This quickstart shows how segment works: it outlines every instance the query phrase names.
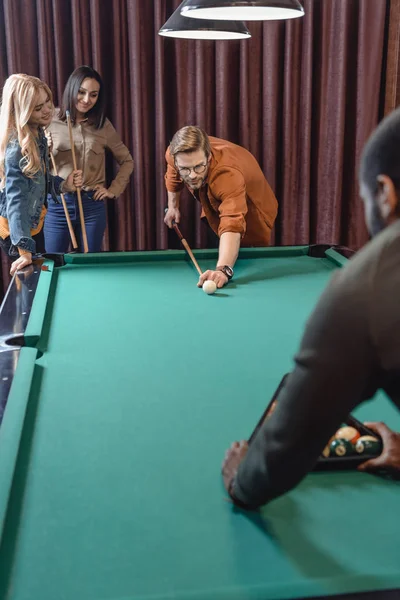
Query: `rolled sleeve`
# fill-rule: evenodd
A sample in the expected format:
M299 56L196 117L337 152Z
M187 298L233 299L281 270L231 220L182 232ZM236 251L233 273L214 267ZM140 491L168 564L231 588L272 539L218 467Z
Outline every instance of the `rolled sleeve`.
M218 211L220 220L218 228L218 233L219 237L226 232L240 233L242 238L246 232L246 222L245 218L248 210L245 181L243 175L238 169L226 167L213 171L209 184L211 194L219 201Z
M49 182L51 194L54 200L58 196L56 195L60 195L61 192L62 194L62 184L63 184L65 180L61 177L54 175L50 174L49 178Z
M112 153L119 165L119 170L117 175L109 187L109 191L116 197L122 194L128 184L129 180L134 168L134 162L129 150L122 141L119 135L111 123L107 120L106 125L106 131L107 147Z
M165 152L165 157L167 164L167 168L164 179L167 191L172 192L180 192L184 188L184 184L178 172L175 167L173 158L170 153L169 148Z

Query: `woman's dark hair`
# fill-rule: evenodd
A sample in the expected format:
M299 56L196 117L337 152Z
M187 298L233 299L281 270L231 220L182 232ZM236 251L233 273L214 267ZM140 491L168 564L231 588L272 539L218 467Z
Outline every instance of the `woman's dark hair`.
M87 116L93 126L97 129L103 128L105 120L105 100L104 85L101 77L98 72L88 66L81 66L73 71L68 80L64 91L61 105L59 115L60 120L66 121L66 111L70 112L71 122L76 123L76 101L78 93L83 81L88 78L95 79L100 85L99 93L97 101L93 108L87 114Z

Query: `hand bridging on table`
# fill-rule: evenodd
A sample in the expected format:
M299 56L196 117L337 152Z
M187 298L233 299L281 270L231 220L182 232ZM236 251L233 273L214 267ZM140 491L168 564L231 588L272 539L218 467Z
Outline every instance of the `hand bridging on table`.
M243 440L240 442L234 442L231 446L227 451L222 465L222 473L225 490L230 494L230 489L233 481L237 473L240 464L244 459L247 453L248 449L248 445L247 441Z
M215 282L217 288L221 288L228 283L229 279L224 272L217 270L216 271L210 270L206 270L200 277L197 286L201 288L206 280L211 280Z

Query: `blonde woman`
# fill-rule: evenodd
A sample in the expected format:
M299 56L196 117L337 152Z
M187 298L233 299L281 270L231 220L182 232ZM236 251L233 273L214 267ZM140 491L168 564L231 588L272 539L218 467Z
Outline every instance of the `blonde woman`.
M36 251L36 238L42 230L46 209L47 192L55 196L62 191L72 191L82 184L82 171L71 172L65 181L60 177L52 176L49 171L49 161L47 141L42 129L50 124L54 111L51 91L46 84L36 77L23 74L14 74L7 79L3 88L2 101L0 112L0 246L10 256L17 259L12 263L10 274L32 263L32 256Z

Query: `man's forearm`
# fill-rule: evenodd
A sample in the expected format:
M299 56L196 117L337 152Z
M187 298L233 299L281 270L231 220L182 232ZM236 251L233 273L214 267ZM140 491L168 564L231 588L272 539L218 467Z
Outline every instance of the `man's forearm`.
M223 266L227 265L233 268L234 265L237 259L240 247L241 235L240 233L232 232L224 232L220 238L219 250L218 265Z
M180 198L181 192L173 192L169 191L167 192L168 202L168 208L175 208L179 209L180 203Z
M291 489L311 470L330 438L359 403L373 396L378 386L377 372L374 367L375 350L370 341L367 323L369 305L365 289L358 281L338 274L325 291L308 322L299 351L296 356L296 365L280 392L275 410L263 425L251 445L244 460L239 467L233 489L233 495L246 505L259 506Z

